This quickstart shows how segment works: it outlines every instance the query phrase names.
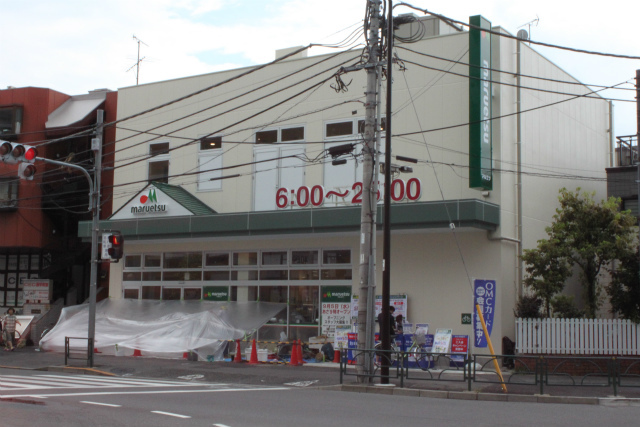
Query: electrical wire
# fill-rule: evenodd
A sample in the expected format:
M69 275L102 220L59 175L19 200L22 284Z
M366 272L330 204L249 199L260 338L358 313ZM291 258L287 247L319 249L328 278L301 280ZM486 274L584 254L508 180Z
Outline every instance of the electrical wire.
M468 23L462 22L428 10L419 8L410 4L402 2L393 6L395 7L404 6L441 19L446 22L453 23L472 29L477 29L498 36L515 40L522 40L515 36L472 25ZM578 53L624 59L640 59L640 56L618 54L601 52L575 48L542 42L531 40L526 40L527 43Z

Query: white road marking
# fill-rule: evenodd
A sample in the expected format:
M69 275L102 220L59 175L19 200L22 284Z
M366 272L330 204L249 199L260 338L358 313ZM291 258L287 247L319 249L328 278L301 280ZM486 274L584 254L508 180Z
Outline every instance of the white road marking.
M180 418L186 419L191 418L191 416L183 415L179 414L171 413L160 411L150 411L153 413L170 416Z
M197 384L193 383L168 380L138 379L131 379L104 377L72 376L50 375L45 374L41 375L27 376L10 375L0 376L0 390L5 391L23 389L31 390L40 389L52 389L63 388L70 389L93 388L118 388L141 387L192 387L203 386L203 384ZM227 384L206 384L210 386L227 386Z
M289 383L284 383L284 385L298 387L306 387L314 384L318 382L320 380L314 380L310 381L304 381Z
M166 394L189 393L203 393L226 392L251 391L277 391L290 390L290 388L282 387L274 387L272 388L240 388L216 389L184 390L163 390L119 391L91 392L81 393L63 393L41 394L34 395L30 394L14 395L12 394L0 395L0 399L5 398L28 397L36 396L44 398L49 397L61 397L109 395L119 395L117 396L132 394Z
M231 427L223 424L213 424L214 427Z
M102 406L113 407L121 407L121 405L113 404L102 403L98 402L84 401L80 401L80 403L84 403L86 404Z

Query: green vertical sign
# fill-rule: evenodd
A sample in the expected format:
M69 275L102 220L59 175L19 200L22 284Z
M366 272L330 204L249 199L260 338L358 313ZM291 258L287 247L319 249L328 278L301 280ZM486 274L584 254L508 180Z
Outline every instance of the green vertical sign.
M210 301L229 301L229 286L203 286L203 299Z
M491 29L491 23L480 15L469 17L470 24L469 37L469 123L469 187L480 190L493 190L492 169L492 144L491 119L492 115L491 78L491 34L486 31Z

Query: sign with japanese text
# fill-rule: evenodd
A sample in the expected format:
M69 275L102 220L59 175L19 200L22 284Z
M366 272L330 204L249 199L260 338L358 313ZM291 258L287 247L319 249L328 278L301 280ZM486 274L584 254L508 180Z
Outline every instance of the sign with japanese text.
M351 327L351 288L347 286L346 287L324 286L321 289L322 296L321 305L321 328L322 334L330 337L334 337L336 332L336 327L341 326Z
M26 303L49 303L51 299L51 295L52 289L50 280L38 279L22 279L23 293L23 298Z
M432 353L449 353L451 345L452 337L452 329L437 329L434 337L434 341L432 349Z
M475 306L477 305L482 313L489 335L491 335L494 316L496 301L496 280L485 280L475 279L473 288L474 290L474 319L473 323L474 333L474 346L478 348L483 348L487 347L487 340L479 317Z

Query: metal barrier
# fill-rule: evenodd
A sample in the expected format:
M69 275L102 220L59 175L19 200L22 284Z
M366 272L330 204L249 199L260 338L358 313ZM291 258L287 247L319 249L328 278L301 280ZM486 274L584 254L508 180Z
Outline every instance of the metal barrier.
M344 377L349 376L365 377L371 379L375 378L400 379L400 386L404 387L405 368L404 367L404 352L391 350L384 350L376 349L372 350L364 349L342 349L340 352L340 384L343 383ZM370 366L374 367L371 374L358 373L354 370L350 371L347 369L349 365L355 365L355 363L349 363L348 352L353 352L353 359L357 360L360 357L369 358ZM383 376L380 369L385 359L389 365L389 374Z
M65 366L68 365L68 360L86 360L89 367L93 367L93 356L94 346L92 338L74 337L65 337ZM86 346L72 346L71 344L72 340L76 341L77 340L86 341Z
M420 381L434 381L467 382L467 389L471 392L473 383L500 384L537 387L539 394L544 394L546 387L573 387L612 388L614 397L618 395L618 389L625 387L640 388L640 357L592 357L544 355L532 356L475 354L462 360L454 358L456 354L448 353L412 352L350 349L355 356L361 355L371 358L373 365L378 366L375 362L376 358L388 357L393 361L388 378L400 379L400 387L404 387L405 380ZM372 374L359 374L354 370L348 371L347 349L340 352L340 381L342 385L345 376L363 376L369 378L382 378L377 367ZM495 360L509 369L502 372L504 380L496 373L493 362Z

